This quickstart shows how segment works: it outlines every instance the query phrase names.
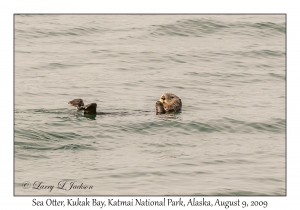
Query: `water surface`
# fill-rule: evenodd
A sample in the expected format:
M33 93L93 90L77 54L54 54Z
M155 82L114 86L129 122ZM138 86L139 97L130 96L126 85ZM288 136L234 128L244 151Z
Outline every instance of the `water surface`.
M286 95L285 90L285 39L286 31L284 15L15 15L15 137L14 141L15 173L15 195L285 195L285 133L286 129L285 106ZM168 92L178 95L183 103L183 112L173 115L155 115L155 103L163 93ZM86 104L94 102L98 104L98 111L127 111L130 115L98 116L89 119L66 103L75 98L82 98ZM54 190L32 188L35 181L56 186L61 181L94 186L92 189ZM24 187L24 182L30 182L29 190Z

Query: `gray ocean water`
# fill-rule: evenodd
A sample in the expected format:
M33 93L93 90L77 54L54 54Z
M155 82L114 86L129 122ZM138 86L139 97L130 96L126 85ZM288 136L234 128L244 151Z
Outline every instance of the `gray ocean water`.
M286 78L285 43L286 27L284 15L14 15L15 78L14 137L14 167L15 195L286 195L286 147L285 82ZM155 115L155 103L163 93L173 93L181 98L183 104L182 113L161 115ZM128 115L111 115L88 117L66 103L74 98L82 98L86 104L94 102L98 104L98 111L109 112L128 112Z

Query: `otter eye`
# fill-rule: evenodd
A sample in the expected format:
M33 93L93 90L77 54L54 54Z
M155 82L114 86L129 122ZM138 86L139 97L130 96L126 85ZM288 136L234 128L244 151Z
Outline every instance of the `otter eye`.
M172 99L175 97L171 96L171 100Z

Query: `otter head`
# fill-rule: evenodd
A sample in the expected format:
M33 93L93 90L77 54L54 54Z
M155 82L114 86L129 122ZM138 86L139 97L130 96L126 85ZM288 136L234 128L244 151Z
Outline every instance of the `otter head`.
M180 111L182 107L182 103L180 98L177 96L173 94L169 93L166 93L161 96L159 101L163 104L163 107L166 112L170 112L174 111L175 112Z

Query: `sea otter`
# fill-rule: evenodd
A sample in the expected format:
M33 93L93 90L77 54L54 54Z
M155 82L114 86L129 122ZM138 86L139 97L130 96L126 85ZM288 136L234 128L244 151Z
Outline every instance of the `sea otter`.
M156 112L159 113L170 113L177 112L181 111L182 105L181 99L177 96L173 94L169 93L166 93L161 96L159 101L156 102Z
M156 109L156 114L161 114L178 112L181 111L182 105L181 99L177 96L173 94L169 93L166 93L161 96L159 101L157 101L155 105ZM93 115L99 114L97 115L112 114L119 114L117 113L96 112L97 107L97 103L91 103L87 105L84 105L84 103L82 99L75 99L67 103L71 105L71 106L75 106L79 110L83 110L85 115L86 114ZM118 113L121 114L125 114L128 112L121 112L123 113Z

